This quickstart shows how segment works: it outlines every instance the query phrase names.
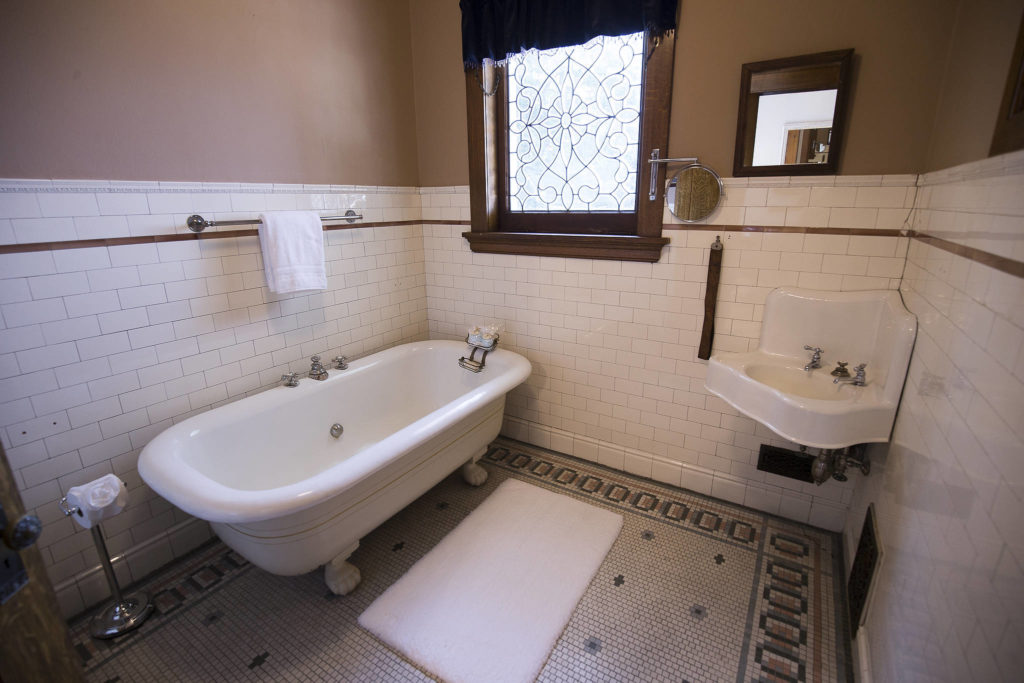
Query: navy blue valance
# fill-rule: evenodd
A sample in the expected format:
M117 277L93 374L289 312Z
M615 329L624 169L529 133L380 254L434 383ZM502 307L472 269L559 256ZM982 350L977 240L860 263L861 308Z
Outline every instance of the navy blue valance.
M678 0L461 0L463 58L466 69L478 67L484 59L503 60L506 55L533 48L546 49L582 44L599 35L616 36L647 30L652 36L662 36L675 29Z

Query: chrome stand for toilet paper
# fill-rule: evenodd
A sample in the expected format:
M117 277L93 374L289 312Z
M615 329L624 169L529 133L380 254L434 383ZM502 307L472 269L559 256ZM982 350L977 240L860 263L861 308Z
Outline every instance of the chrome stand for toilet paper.
M90 530L112 595L114 599L114 603L94 616L90 625L90 636L99 639L110 639L128 632L140 626L151 613L154 607L147 593L143 592L124 597L119 586L99 524L94 524ZM66 516L81 514L78 507L69 506L66 498L61 498L59 505Z

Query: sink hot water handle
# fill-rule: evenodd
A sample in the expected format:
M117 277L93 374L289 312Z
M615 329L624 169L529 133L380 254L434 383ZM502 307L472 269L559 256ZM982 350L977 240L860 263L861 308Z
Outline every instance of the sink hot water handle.
M821 355L824 350L819 347L813 347L809 345L805 345L803 350L812 351L812 357L808 364L804 368L805 371L809 371L813 369L821 368Z

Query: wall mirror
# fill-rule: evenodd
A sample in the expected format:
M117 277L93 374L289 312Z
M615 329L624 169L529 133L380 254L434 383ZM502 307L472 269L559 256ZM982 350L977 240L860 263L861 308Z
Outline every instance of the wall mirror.
M742 68L737 133L734 161L734 176L802 175L836 174L842 144L846 104L849 96L850 78L853 50L848 49L745 64Z
M681 169L670 179L666 192L666 201L669 209L675 217L686 223L698 222L704 220L717 208L723 193L723 185L719 176L711 169L699 164L692 164Z

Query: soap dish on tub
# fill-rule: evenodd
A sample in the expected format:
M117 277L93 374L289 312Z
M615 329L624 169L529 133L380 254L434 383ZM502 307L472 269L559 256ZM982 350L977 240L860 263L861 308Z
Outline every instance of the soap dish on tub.
M472 349L470 357L461 356L458 362L461 367L476 373L481 372L485 365L485 360L488 353L496 348L499 340L500 336L495 333L492 344L486 345L470 340L470 336L467 334L465 341ZM478 350L482 352L479 360L475 359Z

